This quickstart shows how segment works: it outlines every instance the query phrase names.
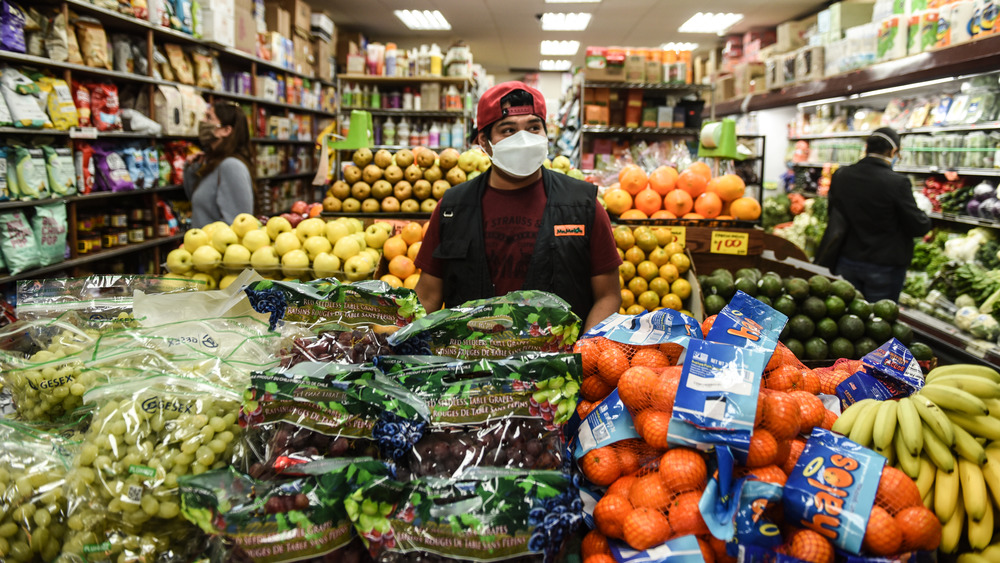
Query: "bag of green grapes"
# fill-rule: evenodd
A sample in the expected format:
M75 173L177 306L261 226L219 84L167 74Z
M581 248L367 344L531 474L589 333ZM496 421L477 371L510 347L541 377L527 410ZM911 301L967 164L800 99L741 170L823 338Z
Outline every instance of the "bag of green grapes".
M67 525L74 508L72 496L66 494L67 475L70 470L75 444L54 433L45 432L8 420L0 420L0 544L0 560L9 563L25 563L37 561L53 561L64 550L65 546L77 540L79 531ZM78 513L74 515L79 523L82 514Z
M154 558L166 554L184 558L201 548L191 534L196 530L181 517L177 483L180 477L230 466L241 454L241 429L237 421L240 396L233 391L195 379L152 373L136 380L101 385L87 392L82 399L92 412L92 421L74 464L76 471L93 472L92 501L107 510L107 539L113 548L135 549L144 544Z

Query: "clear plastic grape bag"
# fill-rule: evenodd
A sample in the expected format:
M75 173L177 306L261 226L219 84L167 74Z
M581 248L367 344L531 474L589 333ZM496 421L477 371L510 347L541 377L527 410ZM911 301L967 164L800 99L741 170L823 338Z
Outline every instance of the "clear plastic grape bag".
M392 351L388 344L386 334L366 326L360 326L352 329L342 330L326 330L314 335L304 335L294 339L290 347L281 351L281 367L289 367L304 362L331 362L351 364L358 364L371 361L380 355L391 354Z

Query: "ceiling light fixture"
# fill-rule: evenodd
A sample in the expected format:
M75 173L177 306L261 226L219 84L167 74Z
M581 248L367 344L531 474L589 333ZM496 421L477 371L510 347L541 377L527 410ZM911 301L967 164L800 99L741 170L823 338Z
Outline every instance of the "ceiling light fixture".
M675 51L692 51L698 48L698 44L690 42L671 42L669 43L665 43L660 46L660 50Z
M395 10L394 13L402 22L408 28L412 30L451 30L451 25L438 10Z
M572 61L563 59L557 60L546 59L544 60L540 60L539 65L539 71L569 71L572 67Z
M580 46L580 42L575 40L557 41L559 40L542 40L540 46L540 53L544 56L573 56L577 54Z
M581 31L586 30L593 15L589 13L542 13L541 20L542 29L548 31Z
M743 19L743 15L735 13L708 13L698 12L678 28L678 32L689 33L713 33L721 35L729 28L737 22Z

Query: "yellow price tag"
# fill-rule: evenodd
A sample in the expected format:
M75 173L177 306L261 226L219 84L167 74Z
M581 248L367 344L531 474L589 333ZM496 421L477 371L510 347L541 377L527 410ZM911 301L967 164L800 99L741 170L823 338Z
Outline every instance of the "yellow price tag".
M686 247L686 227L682 226L668 226L670 232L675 238L675 242L679 243L682 247Z
M710 252L713 253L735 255L747 255L749 244L749 233L744 233L721 231L712 231L711 240Z

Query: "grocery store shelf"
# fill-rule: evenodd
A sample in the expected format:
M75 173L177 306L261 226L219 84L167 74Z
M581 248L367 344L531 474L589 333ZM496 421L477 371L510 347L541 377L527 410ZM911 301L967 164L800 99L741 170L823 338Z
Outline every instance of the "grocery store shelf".
M257 180L276 181L292 180L295 179L311 177L315 176L316 172L314 169L313 171L309 171L296 173L286 173L268 176L262 176L257 178Z
M43 57L38 57L4 50L0 50L0 60L10 61L19 65L35 66L39 65L51 68L57 68L79 73L115 79L123 79L131 81L153 84L158 84L163 82L152 77L129 73L117 72L110 70L65 62L59 62Z
M406 149L413 149L412 145L407 144L405 145L374 145L370 148L373 150L378 150L383 149L392 151ZM461 152L463 149L458 147L438 146L433 147L425 147L437 152L452 148ZM353 151L355 149L341 149L344 150L349 150Z
M586 81L583 86L589 88L641 89L646 90L671 91L687 91L691 92L710 91L715 87L709 85L700 85L676 82L666 83L645 83L623 82L594 82Z
M267 137L255 137L250 139L253 142L267 144L288 144L311 145L315 145L316 141L312 139L282 139Z
M33 207L37 205L46 205L61 202L67 203L72 202L86 202L103 199L109 199L144 195L174 191L182 189L183 185L171 185L147 189L141 189L113 192L93 192L89 194L75 195L59 198L51 198L32 200L28 200L6 201L0 202L0 210Z
M990 131L1000 129L1000 122L988 122L965 125L943 126L931 126L908 129L901 129L897 131L902 135L934 133L957 132ZM871 135L871 131L846 131L842 132L823 133L789 136L788 141L811 140L820 140L844 138L864 138Z
M979 218L966 215L948 213L932 212L927 214L930 218L956 223L966 224L976 226L982 226L996 228L1000 228L1000 222L995 220Z
M863 138L871 135L871 131L850 131L848 132L839 132L823 134L812 134L792 136L787 137L789 141L810 140L838 139L841 138Z
M900 307L900 321L911 327L913 331L928 341L933 341L935 345L942 344L946 345L956 352L967 357L972 360L984 363L996 368L1000 368L1000 350L995 343L975 338L954 326L925 313L906 307Z
M41 277L53 273L71 269L89 263L138 252L159 246L182 241L183 235L179 234L171 236L158 238L145 242L132 244L78 257L40 268L25 271L14 275L0 276L0 285L19 280Z
M1000 177L1000 169L964 168L957 167L955 168L943 168L935 166L926 167L916 166L897 165L893 168L896 172L907 173L929 174L936 173L943 173L947 171L953 171L960 175L973 176L983 176Z
M341 109L346 112L357 110L358 111L365 111L370 113L375 116L393 116L395 115L417 117L441 117L445 118L458 117L466 117L468 114L464 110L450 111L416 110L357 107L345 107Z
M820 162L795 162L791 165L796 168L822 168L826 166L832 165L841 166L846 166L854 163L842 163Z
M384 84L397 84L401 85L417 83L433 83L463 85L472 85L472 78L468 77L445 77L427 76L407 77L385 76L377 76L361 74L339 74L338 79L342 81L351 81Z
M664 135L679 136L695 136L699 134L699 130L691 128L670 128L648 127L618 127L589 125L585 125L580 129L585 133L610 134Z

